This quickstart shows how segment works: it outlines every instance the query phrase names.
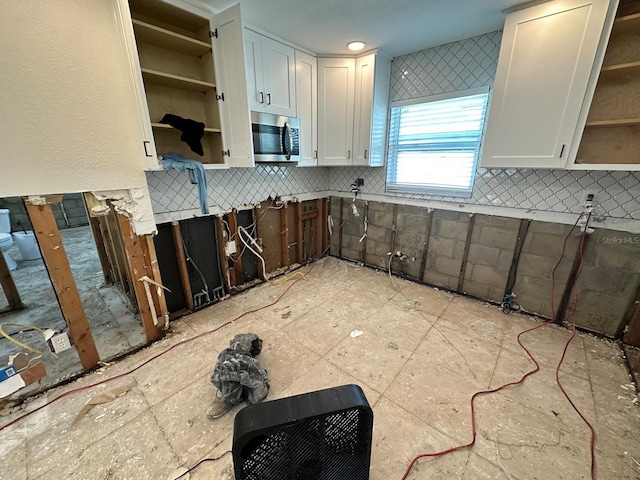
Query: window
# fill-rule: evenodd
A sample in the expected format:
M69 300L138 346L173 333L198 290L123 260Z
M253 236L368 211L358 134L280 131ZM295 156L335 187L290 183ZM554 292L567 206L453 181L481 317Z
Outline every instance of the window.
M488 93L488 87L483 89L425 98L408 102L394 102L391 107L386 191L399 192L467 197L471 196L482 136Z

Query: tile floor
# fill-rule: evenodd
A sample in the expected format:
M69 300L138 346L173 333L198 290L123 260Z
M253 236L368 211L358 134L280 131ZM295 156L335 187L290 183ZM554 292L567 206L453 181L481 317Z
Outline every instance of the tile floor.
M263 285L173 323L173 334L126 359L32 400L20 409L0 418L0 425L64 392L124 373L171 346L178 346L133 373L111 382L64 397L0 433L0 479L164 479L181 466L191 466L201 458L220 455L231 447L233 417L240 407L217 421L206 420L205 412L215 391L208 379L218 354L237 332L256 332L265 342L259 359L270 374L272 399L353 382L361 385L375 413L371 480L399 480L412 457L421 452L432 452L470 441L469 399L474 392L520 378L532 366L514 339L518 332L537 324L532 317L502 314L496 307L397 279L392 284L387 275L327 257L274 305L183 345L178 343L219 326L247 310L271 303L288 285ZM554 367L570 332L552 325L528 334L524 341L539 361L542 369L522 385L477 399L478 438L475 447L439 458L419 461L409 479L589 479L589 431L555 386ZM640 409L617 344L581 334L571 343L561 377L568 392L596 429L597 479L640 479ZM127 393L91 411L73 427L71 421L89 398L121 386L131 387ZM191 474L191 479L233 479L229 454L216 463L205 463ZM354 339L348 334L357 328L365 333Z

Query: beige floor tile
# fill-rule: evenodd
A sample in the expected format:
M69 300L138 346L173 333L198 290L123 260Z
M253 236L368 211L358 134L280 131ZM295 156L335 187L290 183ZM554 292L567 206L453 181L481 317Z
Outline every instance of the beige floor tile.
M224 441L232 432L235 414L241 410L242 406L236 406L227 415L215 420L208 420L206 413L214 397L216 390L210 381L208 373L200 377L177 393L155 406L152 410L156 420L169 442L179 461L180 465L190 466Z
M379 400L374 409L374 419L373 448L371 470L371 480L381 480L400 479L414 457L419 454L438 452L455 445L456 441L425 423L393 402L383 397ZM422 459L417 462L408 478L415 479L442 479L461 478L469 452L458 452L443 457Z
M391 301L414 309L437 317L441 315L449 304L453 299L454 295L435 288L417 284L418 283L406 282L408 283L402 291L393 297Z
M51 464L42 478L66 478L89 479L114 478L125 480L153 480L165 478L167 474L178 466L178 461L151 412L147 412L112 433L108 436L69 457L68 462L58 462Z
M465 480L499 480L503 479L516 480L518 479L505 469L507 468L502 466L497 466L486 460L475 453L471 453L468 460L462 479Z
M204 339L200 338L194 341L177 347L169 352L159 359L144 366L133 374L143 394L150 405L156 405L188 385L207 371L212 371L216 361L218 352L208 343Z
M414 355L404 367L389 387L384 395L391 400L436 429L455 439L457 444L467 443L471 438L471 421L470 404L471 396L479 389L478 384L469 377L464 377L437 364L427 364Z
M488 387L496 364L500 347L496 345L443 326L438 322L429 332L415 352L415 356L419 358L423 365L440 365L463 376L472 378L480 388Z
M338 304L327 302L289 324L286 330L287 336L296 342L305 346L316 353L322 356L329 352L333 348L343 339L348 336L355 327L356 320L352 314Z
M628 385L632 382L627 369L622 351L617 343L590 335L583 335L582 338L585 348L586 359L591 379L594 384L603 386L615 391L621 391L621 385Z
M508 319L506 315L496 306L486 303L465 298L457 297L449 304L439 318L439 325L443 325L479 339L499 346L501 345Z
M361 336L354 338L348 336L324 357L329 361L352 376L370 386L379 392L384 392L411 355L411 351L398 345L393 342L369 332L365 332Z
M355 384L361 387L371 407L373 407L380 397L380 393L336 366L324 359L320 359L315 365L292 382L289 386L284 389L279 391L273 390L268 398L269 400L286 397L349 384Z
M553 415L547 415L534 408L527 408L501 393L479 397L476 404L477 408L478 436L474 452L496 465L501 465L508 472L518 478L563 479L588 478L590 465L588 431L585 426L580 434L574 431L568 431L565 425Z

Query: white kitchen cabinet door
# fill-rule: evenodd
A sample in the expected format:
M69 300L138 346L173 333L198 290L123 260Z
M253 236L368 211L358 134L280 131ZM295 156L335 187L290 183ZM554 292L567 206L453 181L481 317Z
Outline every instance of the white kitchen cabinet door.
M214 37L213 45L217 87L218 103L220 118L223 149L225 153L226 165L233 167L254 167L253 147L245 71L243 33L240 6L236 5L215 15L212 21L213 30L217 32L217 37Z
M389 84L390 78L390 60L378 54L373 53L356 59L355 84L354 129L354 145L353 165L376 166L384 166L384 155L386 144Z
M300 159L297 166L317 166L317 59L307 54L300 51L295 51L296 69L296 97L297 113L300 124L300 130L299 134L300 144Z
M251 110L287 116L296 117L295 62L295 52L293 48L259 34L246 28L244 41L249 103Z
M557 168L566 166L566 159L576 128L606 16L609 0L556 0L517 11L507 15L490 109L481 163L482 167L522 167Z
M318 62L318 159L318 166L352 165L354 98L355 74L355 58L320 58Z

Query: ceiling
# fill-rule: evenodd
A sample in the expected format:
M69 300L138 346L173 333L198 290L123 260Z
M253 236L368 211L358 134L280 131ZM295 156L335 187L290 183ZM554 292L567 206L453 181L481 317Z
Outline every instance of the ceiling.
M377 48L394 57L465 38L501 29L504 23L504 16L500 10L523 3L527 0L240 0L244 22L273 34L318 54L350 54L345 44L352 40L362 40L367 43L366 50ZM238 2L238 0L202 0L217 10L222 10Z

